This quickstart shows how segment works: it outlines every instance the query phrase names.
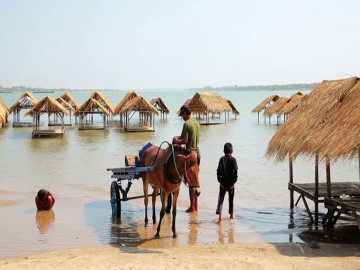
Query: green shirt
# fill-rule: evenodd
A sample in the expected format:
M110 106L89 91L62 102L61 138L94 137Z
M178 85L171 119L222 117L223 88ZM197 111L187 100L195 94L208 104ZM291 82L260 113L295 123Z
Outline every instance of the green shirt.
M194 119L190 118L184 123L181 135L181 137L187 139L187 141L186 148L190 150L191 151L198 151L199 149L198 144L199 146L199 141L200 127L199 123Z

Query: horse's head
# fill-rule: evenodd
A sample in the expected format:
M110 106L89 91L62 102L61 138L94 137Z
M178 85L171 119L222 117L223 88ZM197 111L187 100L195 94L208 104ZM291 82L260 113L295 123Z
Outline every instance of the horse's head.
M183 152L182 153L177 155L177 156L184 164L185 171L184 172L184 176L186 180L189 187L192 191L195 196L199 196L201 192L199 177L199 169L200 171L198 164L198 157L196 152L190 152L190 151L186 149L181 147Z

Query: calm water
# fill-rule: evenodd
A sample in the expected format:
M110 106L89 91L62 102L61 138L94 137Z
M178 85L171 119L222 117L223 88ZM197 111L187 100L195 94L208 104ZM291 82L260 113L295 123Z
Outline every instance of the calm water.
M144 208L141 199L123 202L122 223L112 219L109 198L111 179L107 168L124 167L124 155L135 153L148 142L159 145L164 141L171 141L173 136L180 134L183 122L175 113L184 101L194 96L194 91L143 91L138 93L148 99L160 97L171 111L166 120L156 119L155 132L147 133L126 133L114 125L107 130L79 131L76 126L68 127L63 137L31 139L32 128L12 128L11 123L8 128L0 129L0 213L1 219L0 242L0 257L23 255L49 250L96 245L114 244L121 246L164 247L211 243L270 242L334 241L359 243L358 231L348 233L348 226L344 226L325 236L321 227L307 226L308 219L301 202L293 213L289 210L289 194L287 187L289 175L287 162L277 163L264 157L268 142L277 129L275 116L270 125L261 118L259 124L256 115L250 111L268 96L278 94L289 98L295 91L283 91L279 93L264 91L218 92L222 97L230 99L241 113L236 120L232 114L228 123L223 125L201 126L200 148L202 156L200 178L203 192L199 198L199 213L189 215L184 212L188 205L188 189L182 185L178 205L177 226L178 238L171 239L170 214L164 218L160 240L154 240L155 226L143 227ZM239 179L236 185L235 200L235 220L229 221L227 217L228 204L225 197L223 225L217 226L215 211L218 193L216 174L217 163L222 154L223 144L228 141L233 143L235 156L239 166ZM332 181L355 181L359 179L358 160L333 164L332 171ZM314 178L314 160L308 158L294 162L294 176L296 182L312 182ZM34 201L35 194L41 188L47 188L55 194L56 202L53 211L37 213ZM102 91L116 106L127 92L118 91ZM9 107L15 103L22 93L0 93L1 97ZM71 95L81 104L90 97L91 92L75 91ZM142 182L136 179L128 196L142 195ZM325 168L320 168L320 181L325 183ZM64 92L58 91L47 95L57 98ZM39 100L47 94L34 93ZM41 117L42 124L46 125L47 115ZM12 123L12 114L8 120Z

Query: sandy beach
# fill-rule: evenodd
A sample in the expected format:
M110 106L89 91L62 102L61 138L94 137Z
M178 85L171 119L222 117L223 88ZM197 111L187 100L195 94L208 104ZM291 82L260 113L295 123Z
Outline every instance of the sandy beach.
M253 243L249 244L233 244L178 247L165 249L126 248L106 246L52 251L29 256L24 256L0 260L0 269L107 269L278 269L360 269L360 251L359 246L354 246L335 244L321 244L313 246L309 244L286 244Z

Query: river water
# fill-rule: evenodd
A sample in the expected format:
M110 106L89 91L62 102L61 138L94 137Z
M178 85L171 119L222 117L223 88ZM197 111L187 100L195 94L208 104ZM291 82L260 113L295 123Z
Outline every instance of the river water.
M271 242L294 242L315 241L359 243L359 233L350 225L339 226L331 232L308 224L309 219L301 201L294 211L289 210L289 193L287 186L289 175L287 162L279 163L264 156L268 143L278 128L275 117L268 123L260 114L260 121L251 110L267 97L276 94L289 98L296 91L218 91L222 97L230 99L242 115L236 117L231 114L226 124L201 126L200 150L202 155L200 177L202 192L199 198L199 212L195 214L184 213L188 206L188 191L186 186L182 185L178 202L177 227L178 237L173 240L171 230L171 215L165 215L160 239L154 240L156 226L144 227L144 207L141 199L131 200L122 203L122 217L121 222L112 217L109 192L112 179L108 168L123 167L125 154L136 154L148 141L158 146L164 141L171 142L173 135L180 135L183 120L175 114L183 103L194 96L195 91L166 90L154 91L146 90L137 93L149 100L160 96L171 112L164 121L158 116L155 122L155 132L127 133L114 124L105 130L79 131L76 125L67 127L64 137L31 139L32 127L12 128L12 115L9 116L9 127L0 129L0 213L1 219L0 242L0 257L25 255L48 250L101 245L164 247L214 243ZM239 176L235 193L235 219L230 221L227 214L228 208L227 196L224 203L223 224L218 226L215 211L218 193L218 184L216 178L216 169L225 142L232 142L239 169ZM332 165L332 181L359 181L358 161L341 161ZM300 183L314 182L314 159L305 157L294 161L294 181ZM56 202L52 211L37 213L34 198L40 188L47 188L55 194ZM125 97L125 91L102 91L115 106ZM0 93L0 97L10 107L19 99L22 92ZM73 91L69 93L82 105L90 96L90 91ZM134 181L128 196L142 195L142 179ZM64 92L58 91L51 93L34 93L39 100L47 95L57 98ZM325 182L325 167L320 165L320 182ZM47 125L47 116L42 116L41 123ZM155 211L159 213L159 202ZM32 121L29 117L22 120Z

